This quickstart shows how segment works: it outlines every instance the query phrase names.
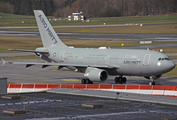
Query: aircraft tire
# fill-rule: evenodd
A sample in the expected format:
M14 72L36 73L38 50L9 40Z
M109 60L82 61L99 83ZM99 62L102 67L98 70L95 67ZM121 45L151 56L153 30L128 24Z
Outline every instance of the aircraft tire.
M155 85L155 82L153 81L148 83L150 84L148 85Z
M122 84L123 82L122 78L119 78L119 83Z
M155 85L155 82L153 80L152 85Z
M85 83L88 84L90 83L90 80L88 79L87 78Z
M123 77L122 80L123 83L126 83L126 77Z
M119 82L119 78L117 77L115 77L115 83L118 83Z
M86 84L86 80L84 79L82 79L81 82L82 84Z

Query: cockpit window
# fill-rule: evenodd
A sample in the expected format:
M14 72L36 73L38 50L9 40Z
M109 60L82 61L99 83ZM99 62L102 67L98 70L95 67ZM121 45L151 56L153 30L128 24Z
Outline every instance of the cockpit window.
M168 60L172 60L169 58L159 58L158 61Z

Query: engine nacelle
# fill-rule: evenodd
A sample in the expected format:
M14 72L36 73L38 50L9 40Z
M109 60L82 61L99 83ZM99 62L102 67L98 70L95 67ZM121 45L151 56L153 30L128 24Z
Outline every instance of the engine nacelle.
M150 77L154 78L152 79L157 79L161 77L161 75L152 75L154 76L144 76L144 78L149 79L150 79Z
M91 81L96 82L103 82L107 80L108 74L105 70L103 70L95 68L87 68L86 73L85 72L84 76Z

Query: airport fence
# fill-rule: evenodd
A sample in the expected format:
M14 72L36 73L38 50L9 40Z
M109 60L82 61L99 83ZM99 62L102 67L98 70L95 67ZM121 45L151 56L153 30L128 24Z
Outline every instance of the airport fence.
M155 95L166 96L177 97L177 86L159 85L153 85L155 86L149 85L126 85L108 84L7 84L7 92L10 93L17 93L34 92L38 92L45 91L51 89L62 88L79 89L83 89L100 90L108 91L123 92L133 93L142 94Z

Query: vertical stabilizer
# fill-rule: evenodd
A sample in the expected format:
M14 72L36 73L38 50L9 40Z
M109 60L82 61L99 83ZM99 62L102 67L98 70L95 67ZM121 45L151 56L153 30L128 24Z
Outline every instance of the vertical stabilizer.
M36 19L40 34L42 41L44 47L55 46L57 46L65 48L67 47L60 39L56 33L51 25L43 12L44 11L38 10L34 10L35 17Z

